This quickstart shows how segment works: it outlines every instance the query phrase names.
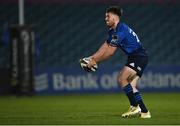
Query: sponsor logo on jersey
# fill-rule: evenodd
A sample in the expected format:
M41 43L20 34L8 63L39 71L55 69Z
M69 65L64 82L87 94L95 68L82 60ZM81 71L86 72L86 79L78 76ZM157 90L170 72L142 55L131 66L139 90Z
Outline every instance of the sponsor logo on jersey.
M118 39L118 36L116 35L112 35L112 38L111 43L117 43Z

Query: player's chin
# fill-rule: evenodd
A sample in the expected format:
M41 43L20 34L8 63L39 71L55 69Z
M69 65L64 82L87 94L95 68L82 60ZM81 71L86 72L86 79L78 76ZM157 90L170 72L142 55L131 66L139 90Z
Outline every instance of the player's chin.
M106 22L106 24L108 27L112 27L111 26L109 22Z

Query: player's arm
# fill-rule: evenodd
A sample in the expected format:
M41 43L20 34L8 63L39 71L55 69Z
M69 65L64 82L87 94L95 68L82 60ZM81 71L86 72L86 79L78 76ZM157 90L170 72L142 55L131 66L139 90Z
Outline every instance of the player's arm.
M97 63L106 59L107 59L113 55L117 48L118 47L112 46L105 41L98 50L99 51L95 52L92 56L89 57L91 58Z

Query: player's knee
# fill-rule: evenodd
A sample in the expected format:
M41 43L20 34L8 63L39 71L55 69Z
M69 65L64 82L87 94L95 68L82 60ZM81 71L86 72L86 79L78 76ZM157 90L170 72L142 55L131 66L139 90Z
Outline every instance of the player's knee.
M125 78L121 76L118 77L118 82L121 87L122 87L128 83L127 78Z

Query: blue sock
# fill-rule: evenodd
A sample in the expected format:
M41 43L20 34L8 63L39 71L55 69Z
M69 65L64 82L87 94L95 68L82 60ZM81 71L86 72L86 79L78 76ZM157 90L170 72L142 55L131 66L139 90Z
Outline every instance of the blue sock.
M148 111L144 103L143 102L141 95L139 92L135 92L134 95L136 101L139 105L140 109L141 107L141 112L145 113L148 112Z
M131 106L135 106L139 105L137 104L134 96L133 91L131 84L126 85L124 88L123 86L123 90L126 94L129 100Z

